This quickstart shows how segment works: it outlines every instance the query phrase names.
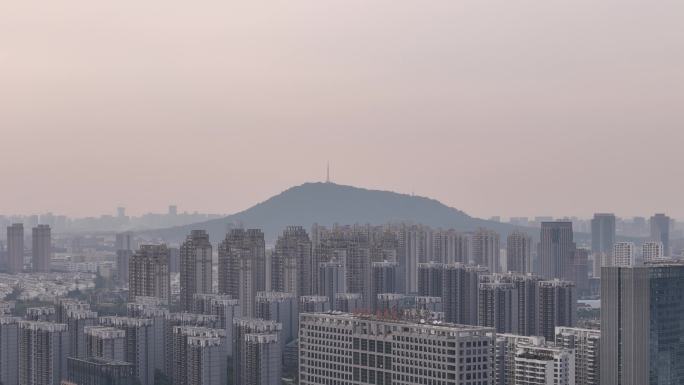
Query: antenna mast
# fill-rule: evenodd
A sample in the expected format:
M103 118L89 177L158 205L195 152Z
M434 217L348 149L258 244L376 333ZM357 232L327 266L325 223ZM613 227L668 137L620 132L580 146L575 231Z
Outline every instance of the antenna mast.
M331 183L330 178L330 166L328 161L327 165L326 176L326 183Z

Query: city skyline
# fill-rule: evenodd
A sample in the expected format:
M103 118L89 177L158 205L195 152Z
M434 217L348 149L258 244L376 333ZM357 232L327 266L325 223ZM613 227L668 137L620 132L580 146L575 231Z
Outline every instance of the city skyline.
M304 182L303 184L291 186L287 189L274 192L262 200L255 201L247 206L229 212L225 211L198 211L190 207L180 206L174 200L169 203L156 203L153 208L143 209L139 211L131 211L129 207L122 204L104 207L104 211L73 215L65 212L58 212L50 209L40 210L31 210L24 212L0 212L0 216L10 217L39 217L43 215L64 216L71 219L78 219L97 218L107 216L116 217L123 213L130 218L142 218L148 215L171 215L171 208L175 209L174 215L204 216L205 218L198 221L220 217L234 215L251 208L292 188L308 184L323 183L325 180ZM509 221L514 222L522 218L533 220L551 220L577 219L589 222L593 216L607 214L623 220L631 220L635 218L643 218L647 220L654 214L664 213L674 220L684 220L684 213L681 218L673 215L672 210L645 212L636 212L632 214L597 210L586 214L568 213L557 213L537 212L508 215L497 214L489 215L479 215L438 200L447 206L464 212L471 217L505 222ZM374 191L386 192L432 199L437 198L417 194L413 192L403 192L380 188L376 189L333 182L328 182L344 187Z

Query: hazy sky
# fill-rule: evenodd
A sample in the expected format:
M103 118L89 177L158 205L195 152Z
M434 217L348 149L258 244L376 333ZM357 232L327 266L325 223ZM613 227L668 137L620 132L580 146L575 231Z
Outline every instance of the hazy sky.
M330 160L334 182L431 196L474 215L588 215L595 211L612 211L624 215L647 215L661 210L683 219L684 79L684 3L680 0L569 0L565 1L493 0L196 1L154 0L6 0L0 8L0 213L37 213L47 211L77 215L101 214L124 204L132 214L163 210L172 202L181 209L228 213L243 209L293 185L325 178L325 162Z

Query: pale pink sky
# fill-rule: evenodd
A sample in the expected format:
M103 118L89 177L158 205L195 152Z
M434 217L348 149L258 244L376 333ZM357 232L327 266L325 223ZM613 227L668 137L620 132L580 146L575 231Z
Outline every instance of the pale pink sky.
M330 160L335 182L431 196L474 215L588 215L595 211L613 211L623 215L647 215L660 210L684 219L682 164L684 143L684 3L680 0L566 0L560 1L460 0L228 1L128 0L106 1L78 0L9 0L0 6L0 213L37 213L49 210L78 216L112 212L117 205L127 206L130 213L165 210L166 204L177 203L180 209L228 213L243 209L292 185L324 178L326 161Z

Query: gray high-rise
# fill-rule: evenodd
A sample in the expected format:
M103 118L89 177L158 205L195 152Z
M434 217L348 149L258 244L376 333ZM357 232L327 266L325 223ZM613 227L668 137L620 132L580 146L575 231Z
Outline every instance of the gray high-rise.
M23 224L19 223L15 223L7 227L7 271L11 274L22 273L24 261L24 233Z
M395 293L397 288L395 288L397 264L394 262L382 261L384 262L373 262L371 265L371 277L370 308L375 312L377 305L377 295L385 293Z
M664 263L630 267L603 267L601 274L601 336L600 359L600 383L604 385L683 384L684 380L684 316L684 265Z
M264 233L258 229L233 229L227 234L225 239L220 244L218 250L218 290L220 294L227 294L239 300L243 317L252 317L255 313L255 301L256 293L266 289L266 263Z
M125 317L101 317L100 322L102 325L124 330L125 334L124 353L125 361L134 364L135 375L142 385L152 385L154 381L155 341L155 337L153 331L153 324L151 319L140 319Z
M553 341L555 338L555 329L559 326L566 326L570 327L575 326L577 302L576 297L575 286L573 282L556 279L538 282L536 301L537 318L536 335L545 337L547 341Z
M69 341L67 333L67 325L36 321L20 321L19 326L19 347L18 351L19 385L59 385L62 379L67 377L66 359L69 351Z
M480 228L472 235L471 246L473 263L486 267L490 273L496 273L501 271L500 258L500 237L498 233L492 230Z
M50 272L50 267L52 250L51 237L51 230L49 225L42 224L32 228L32 264L34 272Z
M282 372L282 355L281 324L271 321L244 318L234 320L233 355L234 359L233 384L250 385L280 385Z
M198 293L212 293L212 246L209 240L208 234L203 230L192 230L190 234L183 243L180 248L180 301L181 309L188 311L193 311L193 296Z
M485 275L480 278L478 294L478 325L483 326L491 327L495 329L497 333L515 333L518 329L518 290L514 284L501 280L495 275Z
M277 240L272 258L271 281L271 290L293 293L296 297L313 294L315 290L313 286L313 275L319 272L314 268L312 257L312 244L306 231L301 226L288 226L283 233Z
M529 273L533 271L531 256L532 256L532 239L530 235L519 230L514 230L507 238L506 252L507 264L507 270L510 272Z
M566 327L556 327L556 333L555 344L560 347L575 350L575 379L576 385L600 385L600 344L601 334L599 330L586 329Z
M343 262L335 260L332 261L320 263L318 269L318 294L326 296L329 298L330 305L335 309L335 298L338 293L346 293L346 270Z
M295 297L293 293L273 292L258 292L256 298L256 310L255 314L257 318L274 321L282 325L282 337L281 341L286 344L297 338L298 320L298 307L299 299Z
M616 219L614 214L602 213L596 213L591 221L592 246L591 251L596 254L603 254L610 255L613 250L613 246L615 242L616 230Z
M575 246L573 235L572 222L558 221L556 222L542 222L540 237L541 238L539 256L541 271L541 276L548 279L555 278L572 278L568 277L574 256Z
M155 297L166 301L170 300L169 252L166 245L142 245L139 250L135 253L131 259L129 267L129 300L134 301L137 296Z
M443 287L443 278L445 266L443 263L430 262L418 264L418 294L421 296L425 296L442 297Z
M458 263L445 265L443 280L443 306L446 322L470 325L477 325L478 317L478 300L479 278L482 275L487 273L487 269L483 267L464 266Z
M18 317L1 316L0 319L0 383L9 385L18 383L18 364L17 357L19 338L19 323L22 319Z
M650 237L652 241L662 242L663 248L664 256L668 257L671 256L670 243L670 228L671 218L664 214L656 214L650 218Z

